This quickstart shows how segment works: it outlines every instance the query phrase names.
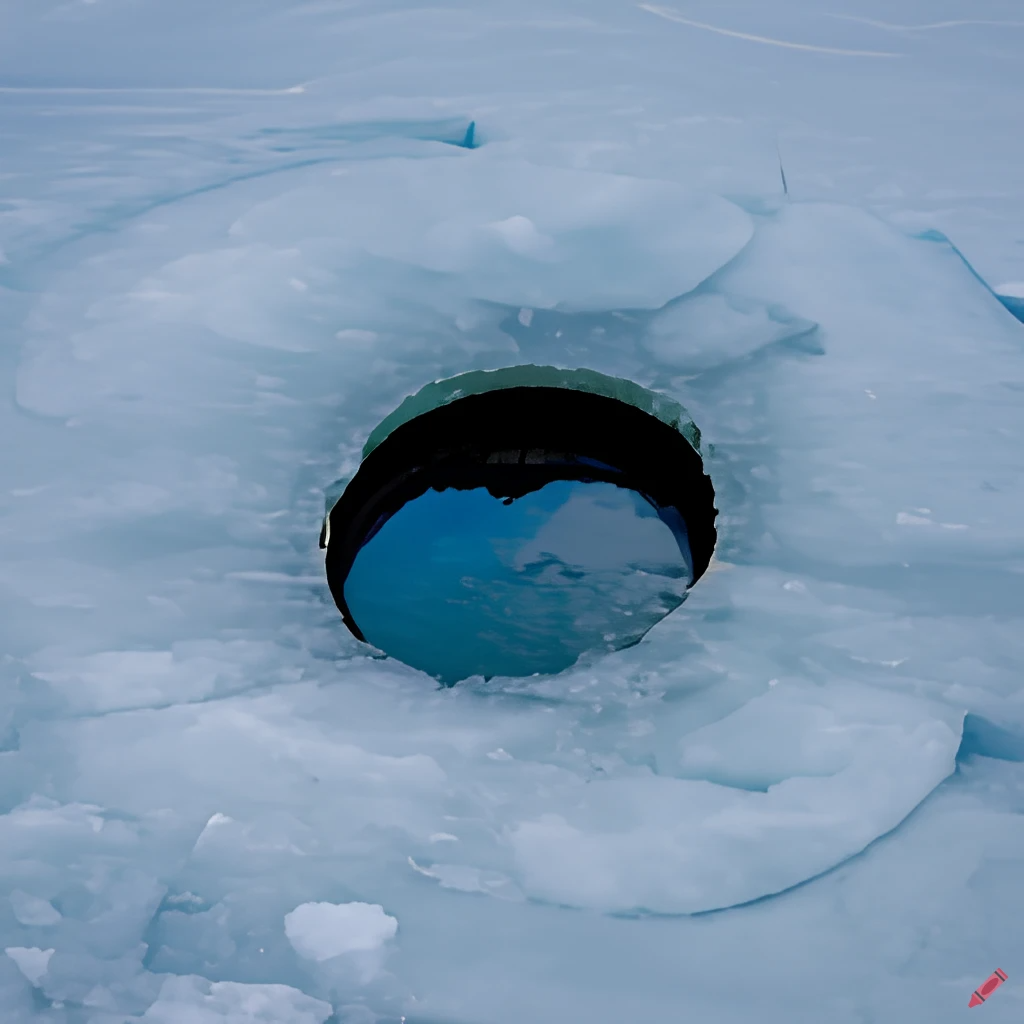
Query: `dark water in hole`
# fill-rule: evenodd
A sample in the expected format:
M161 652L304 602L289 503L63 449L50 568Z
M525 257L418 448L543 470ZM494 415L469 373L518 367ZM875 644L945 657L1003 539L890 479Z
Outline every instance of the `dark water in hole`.
M636 641L682 601L692 572L683 524L670 527L640 494L603 483L555 482L506 506L483 490L429 492L398 512L358 554L344 589L352 614L369 642L394 657L451 684L472 675L526 675L558 672L572 665L583 651L620 649Z

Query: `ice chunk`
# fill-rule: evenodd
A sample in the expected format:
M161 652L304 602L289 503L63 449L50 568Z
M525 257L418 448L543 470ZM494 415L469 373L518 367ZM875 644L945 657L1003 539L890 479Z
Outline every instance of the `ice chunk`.
M19 947L7 947L4 952L10 957L33 986L38 987L47 971L49 962L55 951L54 949L47 949Z
M554 241L549 237L540 234L530 219L519 215L515 215L504 220L495 222L487 226L500 236L511 251L524 256L541 256L544 252L554 249Z
M420 875L436 880L442 888L451 889L463 892L489 894L503 899L520 900L524 898L522 892L508 876L492 871L485 871L465 865L456 864L434 863L429 866L420 865L410 856L409 863L411 868Z
M688 779L644 776L596 781L584 792L568 786L546 813L513 826L510 835L524 891L535 898L607 911L699 912L744 903L789 887L834 866L895 826L954 769L961 723L944 721L941 712L923 713L917 702L853 688L838 689L835 698L779 686L717 723L697 731L687 738L683 766Z
M765 526L777 540L810 557L862 566L928 559L971 559L1014 550L1024 488L1010 472L1004 439L1021 423L1017 390L1024 375L1018 328L948 244L907 238L864 211L812 204L788 207L763 227L749 247L716 278L716 287L764 302L780 302L823 325L823 357L806 357L759 370L753 394L767 396L766 416L774 423L776 487L788 497L765 508ZM897 516L921 507L932 509L937 523L954 524L955 529L895 529ZM737 406L706 405L703 417L687 402L706 432L718 430L708 419L727 425ZM856 431L833 412L839 408L861 408ZM741 419L736 437L759 437L760 425ZM833 538L845 538L838 551Z
M164 983L157 1000L143 1013L142 1020L148 1024L260 1024L322 1024L333 1012L331 1004L311 997L296 989L282 984L245 984L234 982L212 982L197 976L169 977Z
M816 325L777 306L765 305L756 301L712 291L701 291L670 305L651 320L644 346L661 364L688 372L698 372L717 365L744 358L778 342L808 336L814 331Z
M753 233L750 216L721 198L693 193L672 183L536 165L522 160L496 159L483 149L433 161L385 160L351 168L334 190L312 185L263 203L238 221L235 234L278 244L298 234L318 238L334 235L372 255L439 274L458 275L459 287L472 297L522 308L655 308L691 289L742 249ZM383 221L373 213L385 201L392 214Z
M917 745L912 738L925 712L919 701L907 695L851 684L834 687L828 694L790 683L775 686L719 721L695 730L679 741L680 755L675 774L686 778L713 781L738 789L767 792L787 779L836 777L857 762L866 768L882 766L904 744ZM963 728L958 713L942 714L939 707L931 708L935 726L921 734L946 735L938 722L944 719L950 730L944 745L946 755L951 741ZM924 794L907 794L913 803ZM889 792L889 800L896 796L896 785Z
M382 906L358 902L335 904L322 902L302 904L285 916L285 929L288 940L301 956L319 962L349 953L376 951L396 935L398 924L397 919L386 914Z
M10 900L14 914L19 923L27 926L42 927L54 925L62 920L62 916L49 901L31 895L18 889L11 893Z
M17 964L8 956L0 956L0 1003L6 1016L14 1024L25 1024L36 1019L36 1006L38 997L34 987L29 982Z

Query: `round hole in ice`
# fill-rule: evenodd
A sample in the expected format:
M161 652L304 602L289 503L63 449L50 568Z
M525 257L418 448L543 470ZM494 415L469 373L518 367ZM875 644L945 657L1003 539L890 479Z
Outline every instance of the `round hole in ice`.
M518 367L490 374L468 374L432 385L405 403L372 434L362 464L329 513L323 536L329 586L348 628L358 638L449 685L471 676L521 676L562 671L586 652L622 649L638 642L653 625L679 605L709 565L716 538L714 492L698 451L699 436L678 405L633 383L587 372Z

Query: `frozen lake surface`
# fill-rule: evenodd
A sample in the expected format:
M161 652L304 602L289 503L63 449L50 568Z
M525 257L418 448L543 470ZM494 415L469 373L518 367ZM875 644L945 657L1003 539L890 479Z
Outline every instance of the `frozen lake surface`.
M972 992L998 966L1010 977L980 1012L996 1024L1022 1019L1024 958L1024 475L1024 14L1016 0L790 0L643 4L606 0L425 5L396 0L6 0L0 27L0 951L2 1024L605 1024L685 1020L801 1024L960 1020ZM545 675L470 680L450 688L357 642L339 621L317 545L326 486L355 471L369 433L409 395L434 379L525 363L590 368L672 396L695 420L720 511L715 562L682 603L636 645Z

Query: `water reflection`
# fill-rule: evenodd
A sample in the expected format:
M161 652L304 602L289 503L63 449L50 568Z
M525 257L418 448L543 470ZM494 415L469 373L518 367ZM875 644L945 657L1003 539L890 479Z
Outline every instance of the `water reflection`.
M609 484L557 481L506 505L483 489L431 491L400 509L358 553L344 589L350 610L369 642L383 651L450 684L473 675L525 675L557 672L572 665L585 650L618 650L639 640L654 624L682 602L693 574L684 524L671 510L660 512L638 493Z

